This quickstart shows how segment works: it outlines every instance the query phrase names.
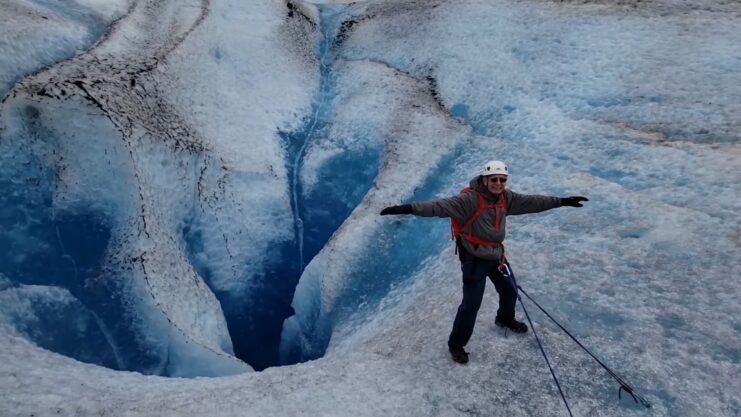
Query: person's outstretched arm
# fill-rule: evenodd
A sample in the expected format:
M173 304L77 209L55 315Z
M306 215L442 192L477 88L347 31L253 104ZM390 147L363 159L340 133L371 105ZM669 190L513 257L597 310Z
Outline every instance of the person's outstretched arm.
M564 206L577 207L583 207L582 202L588 201L587 197L579 196L574 196L563 198L553 196L533 195L526 195L507 190L508 204L507 215L516 215L540 212L555 208Z
M429 201L421 202L415 202L408 204L392 206L384 208L380 213L382 215L390 215L411 214L424 217L451 217L459 219L465 219L470 217L476 209L478 202L478 198L474 192L470 191L456 196Z

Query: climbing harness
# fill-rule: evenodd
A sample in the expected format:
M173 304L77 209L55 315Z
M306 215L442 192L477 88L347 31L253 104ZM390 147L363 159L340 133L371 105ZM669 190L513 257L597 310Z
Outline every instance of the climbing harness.
M525 291L522 287L518 285L514 276L508 264L499 267L500 273L518 290L517 297L529 323L532 329L541 352L543 355L561 396L570 416L573 417L572 413L567 400L563 392L559 381L550 363L523 301L519 293L521 292L580 347L587 353L615 379L620 385L618 392L619 401L623 390L632 396L635 402L640 404L647 408L651 408L651 404L642 396L636 392L634 388L619 376L599 359L563 326Z
M497 209L502 209L505 216L507 204L505 193L502 193L498 202L493 204L488 204L480 191L473 190L477 194L478 200L478 205L476 211L462 226L457 219L451 218L451 230L452 240L456 240L459 236L475 245L484 246L497 246L502 248L502 254L501 259L504 259L503 253L504 248L501 242L495 241L488 241L474 235L471 230L471 226L483 213L487 209L494 209L494 226L496 231L499 232L501 225L500 211ZM470 187L465 187L459 193L465 193L472 190ZM456 245L456 254L459 251Z

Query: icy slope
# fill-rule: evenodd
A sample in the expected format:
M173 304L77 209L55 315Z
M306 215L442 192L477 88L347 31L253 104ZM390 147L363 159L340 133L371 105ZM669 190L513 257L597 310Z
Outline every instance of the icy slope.
M410 274L393 262L424 254L414 265L437 249L446 227L429 220L417 220L408 226L441 231L432 239L394 229L376 230L381 221L367 214L384 204L373 199L381 191L397 202L457 192L486 158L505 158L513 167L515 189L548 194L580 193L595 197L594 214L574 213L585 226L562 226L563 218L548 213L541 225L512 227L513 246L525 235L538 240L550 256L539 265L562 274L576 262L594 265L574 277L589 277L609 271L604 280L623 275L673 273L670 264L697 275L712 267L721 276L733 274L738 229L724 227L738 210L739 174L734 167L738 162L738 104L741 100L738 82L739 49L732 37L741 27L734 14L682 10L659 17L666 9L613 10L600 5L570 6L534 3L525 5L434 2L427 4L366 2L347 8L335 51L338 61L352 63L359 86L380 90L363 78L374 66L395 72L398 79L412 79L429 86L430 106L465 123L457 129L479 135L450 148L436 151L441 158L416 158L420 150L435 152L429 145L412 152L396 149L394 142L386 143L385 165L370 193L342 229L347 237L335 236L303 274L294 302L303 337L294 337L296 322L291 318L284 334L306 345L308 354L328 338L327 321L344 302L354 310L366 291L388 291L386 279ZM397 113L390 99L382 110L372 104L375 94L362 92L370 112L358 124ZM413 195L405 186L422 187L413 176L420 171L439 182ZM456 133L431 132L415 127L431 143L443 137L451 145L457 144ZM585 249L606 246L596 257L573 253L574 246L586 241ZM379 257L390 241L416 249L410 254L397 249ZM351 115L358 109L356 87L343 90L352 97L353 105L340 107ZM715 283L723 294L732 283L725 280ZM686 49L688 38L707 47ZM372 276L370 290L355 291ZM404 137L404 130L392 133L389 142ZM355 248L369 255L359 261ZM699 256L711 264L694 262ZM389 90L401 91L388 81Z

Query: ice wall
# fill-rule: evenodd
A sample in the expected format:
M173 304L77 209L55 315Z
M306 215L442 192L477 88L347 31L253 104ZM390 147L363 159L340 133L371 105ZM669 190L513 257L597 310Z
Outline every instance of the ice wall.
M278 364L277 348L280 338L280 322L286 316L296 279L294 268L297 243L292 206L291 167L291 144L280 133L300 130L311 113L313 93L319 88L319 71L315 47L319 41L318 15L313 7L274 2L264 2L245 9L237 2L215 2L210 4L210 17L171 56L167 74L162 77L163 89L187 114L198 135L207 139L208 153L214 156L213 161L199 166L195 172L199 179L192 192L197 201L185 218L182 231L189 259L219 299L227 320L236 355L259 369ZM199 63L199 71L193 71L193 62Z
M335 59L329 70L335 84L329 121L306 152L302 182L309 205L313 199L324 202L315 206L318 213L308 212L309 219L319 218L324 231L335 231L303 272L292 303L296 314L285 322L281 345L282 360L288 363L320 357L324 354L336 323L368 315L390 290L403 283L424 258L434 253L446 242L444 228L437 229L401 222L389 227L377 217L378 208L404 198L429 198L440 190L456 188L437 180L438 170L461 177L455 166L461 156L462 142L470 132L465 125L445 111L438 99L434 80L409 74L390 67L381 62ZM321 216L336 215L338 206L352 211L342 224L321 223ZM344 22L333 36L332 54L341 53L346 27ZM429 247L409 253L404 246L412 236L431 242Z
M17 287L5 287L0 292L0 317L2 330L8 334L24 337L35 342L42 347L90 363L95 363L118 370L124 366L114 345L109 339L110 335L104 331L105 326L100 323L100 319L66 289L52 286L21 285Z
M242 372L250 367L236 358L219 297L227 305L230 297L250 307L259 300L258 285L273 247L294 238L285 211L290 212L279 131L300 123L301 108L309 105L314 58L311 52L313 24L306 14L295 13L288 19L286 5L269 2L244 10L229 2L194 2L188 5L177 2L138 2L114 25L94 49L24 80L3 101L1 125L3 209L1 270L14 285L62 287L95 315L113 350L120 353L117 368L167 375L209 375ZM272 73L260 84L259 77L270 64L281 68L282 77ZM220 119L210 109L223 107ZM275 85L281 85L284 92L275 94Z

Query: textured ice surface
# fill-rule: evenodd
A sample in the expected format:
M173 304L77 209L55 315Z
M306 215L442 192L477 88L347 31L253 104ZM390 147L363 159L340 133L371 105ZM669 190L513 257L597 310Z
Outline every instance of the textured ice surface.
M115 345L109 340L110 336L98 317L90 311L68 291L58 287L36 286L23 286L0 289L0 328L11 334L24 337L47 349L64 354L84 362L94 363L116 369L123 366Z
M143 3L97 51L115 62L130 61L145 72L134 77L95 66L95 60L56 66L18 85L2 110L2 148L3 194L3 250L0 292L5 300L2 322L13 327L0 333L0 389L4 394L3 414L208 415L566 415L532 335L505 335L492 325L497 295L489 288L471 344L471 363L464 367L450 361L445 343L460 296L460 269L448 239L448 222L438 219L377 217L384 205L454 194L491 158L504 159L511 166L510 188L527 193L589 196L590 202L582 209L565 208L509 220L507 250L520 284L654 405L647 411L617 396L617 385L533 307L528 307L576 416L736 416L740 411L739 273L739 108L741 101L741 10L736 2L596 2L496 1L362 2L323 9L265 2L248 9L218 0L204 9L165 2ZM44 315L24 302L58 283L37 273L23 257L46 256L62 276L99 276L100 261L114 277L125 276L147 329L168 333L161 316L174 317L201 346L224 349L229 337L218 324L224 294L236 294L252 303L256 279L282 249L296 249L297 224L333 226L328 230L303 232L322 245L303 272L292 303L296 314L285 322L281 354L292 359L322 358L293 366L221 378L183 380L116 371L72 360L28 343L21 327ZM313 55L320 22L338 25L323 68ZM42 292L50 310L74 305L87 293L69 288ZM41 85L59 97L57 84L89 90L70 99L33 96ZM68 246L72 241L93 247L95 242L109 242L92 261ZM175 362L193 363L181 344L188 338L171 336ZM154 269L123 274L128 259L150 253L132 265ZM73 230L87 230L92 242L73 240ZM92 74L107 76L104 86L80 78ZM309 139L299 147L285 137ZM101 97L102 111L86 97ZM95 165L100 153L110 165ZM17 274L33 271L33 282ZM310 123L321 112L323 123ZM196 362L213 366L213 358Z
M124 0L106 1L45 1L5 0L0 3L0 14L3 18L3 23L0 27L0 52L4 58L0 62L0 97L5 95L13 83L29 73L40 69L45 66L70 57L92 45L103 33L109 23L124 13L128 2Z
M113 338L137 354L125 361L125 369L174 375L224 374L224 364L231 363L232 373L249 367L232 357L233 349L221 305L215 295L237 299L249 306L259 305L260 295L252 295L273 245L293 238L287 186L278 131L299 124L302 106L308 106L313 76L312 25L304 15L284 22L285 5L267 4L256 10L235 10L235 3L219 2L208 7L204 2L141 2L115 24L97 48L22 81L3 103L2 131L4 207L3 245L8 247L2 268L11 280L26 284L63 284L77 296L86 295L93 304L111 297L110 305L103 302L97 307L108 313L101 319L117 329ZM284 94L275 94L275 85L259 81L258 74L282 85ZM215 118L210 110L222 106L224 119ZM45 257L59 260L45 266L35 260ZM271 65L281 69L284 79L266 69ZM220 370L208 373L209 360ZM97 239L89 239L88 228L96 231ZM240 29L221 32L211 27ZM254 35L252 48L244 39ZM281 47L287 52L277 61ZM84 270L78 265L85 256ZM240 34L248 26L253 32ZM277 347L279 327L274 337Z

